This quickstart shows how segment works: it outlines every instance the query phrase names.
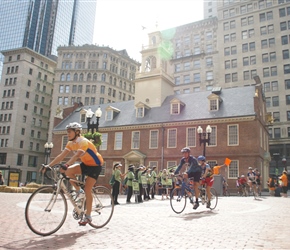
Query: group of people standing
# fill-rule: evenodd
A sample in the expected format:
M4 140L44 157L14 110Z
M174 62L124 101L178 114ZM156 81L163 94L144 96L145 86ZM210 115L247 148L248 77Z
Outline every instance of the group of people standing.
M137 197L135 202L141 203L144 200L154 199L157 183L159 184L162 197L162 200L166 196L169 200L170 192L174 187L174 183L172 182L174 175L178 175L181 170L185 178L192 178L194 183L195 197L195 201L193 201L193 209L197 209L199 205L198 201L200 184L206 184L206 190L209 200L207 207L210 208L210 189L213 184L213 172L210 166L206 162L206 158L200 155L197 159L190 154L190 148L186 147L180 151L183 155L177 168L172 168L169 172L167 169L163 169L158 175L156 172L156 167L148 167L140 166L136 168L132 165L129 165L128 172L122 174L119 168L122 164L116 163L113 168L113 174L116 181L113 186L112 193L114 200L114 204L118 205L118 195L120 192L120 187L122 183L122 178L124 178L124 183L128 188L126 203L131 203L132 194L137 190ZM167 179L171 179L171 183L167 183ZM133 185L139 186L137 187Z
M112 194L114 201L114 205L119 205L118 198L119 192L120 194L120 189L121 185L125 185L127 189L126 203L131 203L131 199L133 194L137 194L137 199L135 202L141 203L144 200L148 200L153 199L156 191L157 174L155 171L156 167L155 166L151 168L140 165L139 167L136 167L132 164L128 166L128 171L122 175L121 171L122 163L116 163L113 168L113 173L115 180L115 182L112 188Z

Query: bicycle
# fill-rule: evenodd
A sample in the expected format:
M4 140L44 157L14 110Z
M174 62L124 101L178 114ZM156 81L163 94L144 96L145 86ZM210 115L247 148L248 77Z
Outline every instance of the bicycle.
M192 177L187 180L188 179L184 178L183 178L181 183L182 184L174 188L170 196L170 204L172 209L175 213L179 214L183 212L186 206L187 200L188 197L190 201L190 203L193 203L194 194ZM199 200L203 206L205 204L208 202L208 197L206 193L206 189L204 185L199 186L200 193ZM218 200L218 196L216 190L212 187L210 191L211 193L211 202L210 209L213 210L217 205Z
M74 219L81 220L85 215L86 209L86 198L82 199L78 199L74 194L75 192L70 193L70 191L66 189L65 181L71 181L75 183L79 186L84 189L85 183L74 179L72 179L59 172L60 165L56 165L53 167L49 167L51 175L49 178L53 179L55 183L53 185L43 186L32 193L27 202L25 209L25 217L28 227L36 234L43 236L47 236L56 232L61 228L65 221L67 216L68 208L67 200L69 200L73 207L73 211L72 214ZM94 228L101 228L108 224L112 217L114 210L114 205L113 198L109 189L103 186L94 186L92 189L93 201L91 217L92 215L92 221L88 224Z

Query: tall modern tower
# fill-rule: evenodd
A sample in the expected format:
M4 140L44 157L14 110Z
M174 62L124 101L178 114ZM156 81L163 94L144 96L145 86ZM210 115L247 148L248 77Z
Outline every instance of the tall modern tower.
M97 0L35 0L0 0L0 28L1 32L0 41L0 51L23 47L27 47L45 56L57 55L57 46L92 44L93 40L96 6ZM0 53L0 78L2 74L3 60L3 55Z

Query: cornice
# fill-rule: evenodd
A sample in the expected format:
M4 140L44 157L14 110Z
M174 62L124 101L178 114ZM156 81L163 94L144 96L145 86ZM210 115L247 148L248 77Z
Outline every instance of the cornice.
M100 133L105 132L116 131L133 130L150 129L178 127L185 126L197 126L205 124L207 125L224 124L232 123L245 122L254 121L256 116L252 115L254 116L237 117L229 118L216 119L204 120L193 120L189 121L173 122L158 123L152 124L126 125L128 126L105 127L100 127L99 130ZM65 130L61 131L53 131L54 134L64 134ZM87 133L87 129L83 129L83 133Z

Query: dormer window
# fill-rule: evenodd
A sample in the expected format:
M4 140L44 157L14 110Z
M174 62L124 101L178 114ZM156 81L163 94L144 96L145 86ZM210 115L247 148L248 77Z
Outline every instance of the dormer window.
M135 105L136 109L136 117L139 118L143 118L146 114L146 112L151 108L145 104L141 102L140 102Z
M141 107L137 108L137 118L141 118L144 117L144 107Z
M220 105L222 102L222 100L220 96L219 95L221 92L221 88L213 88L212 90L212 94L207 97L209 101L209 110L211 111L215 111L219 110L220 106Z
M108 110L106 113L106 121L111 121L113 118L113 110Z
M178 99L176 98L175 98L170 101L171 105L171 107L170 114L172 115L176 115L180 114L182 109L185 105L185 104Z
M180 104L178 103L173 103L171 106L171 114L179 114L180 112Z
M108 106L106 109L106 118L105 116L106 121L112 121L120 112L120 110L111 106Z
M218 100L216 99L212 100L210 100L210 110L213 111L214 110L218 110Z

